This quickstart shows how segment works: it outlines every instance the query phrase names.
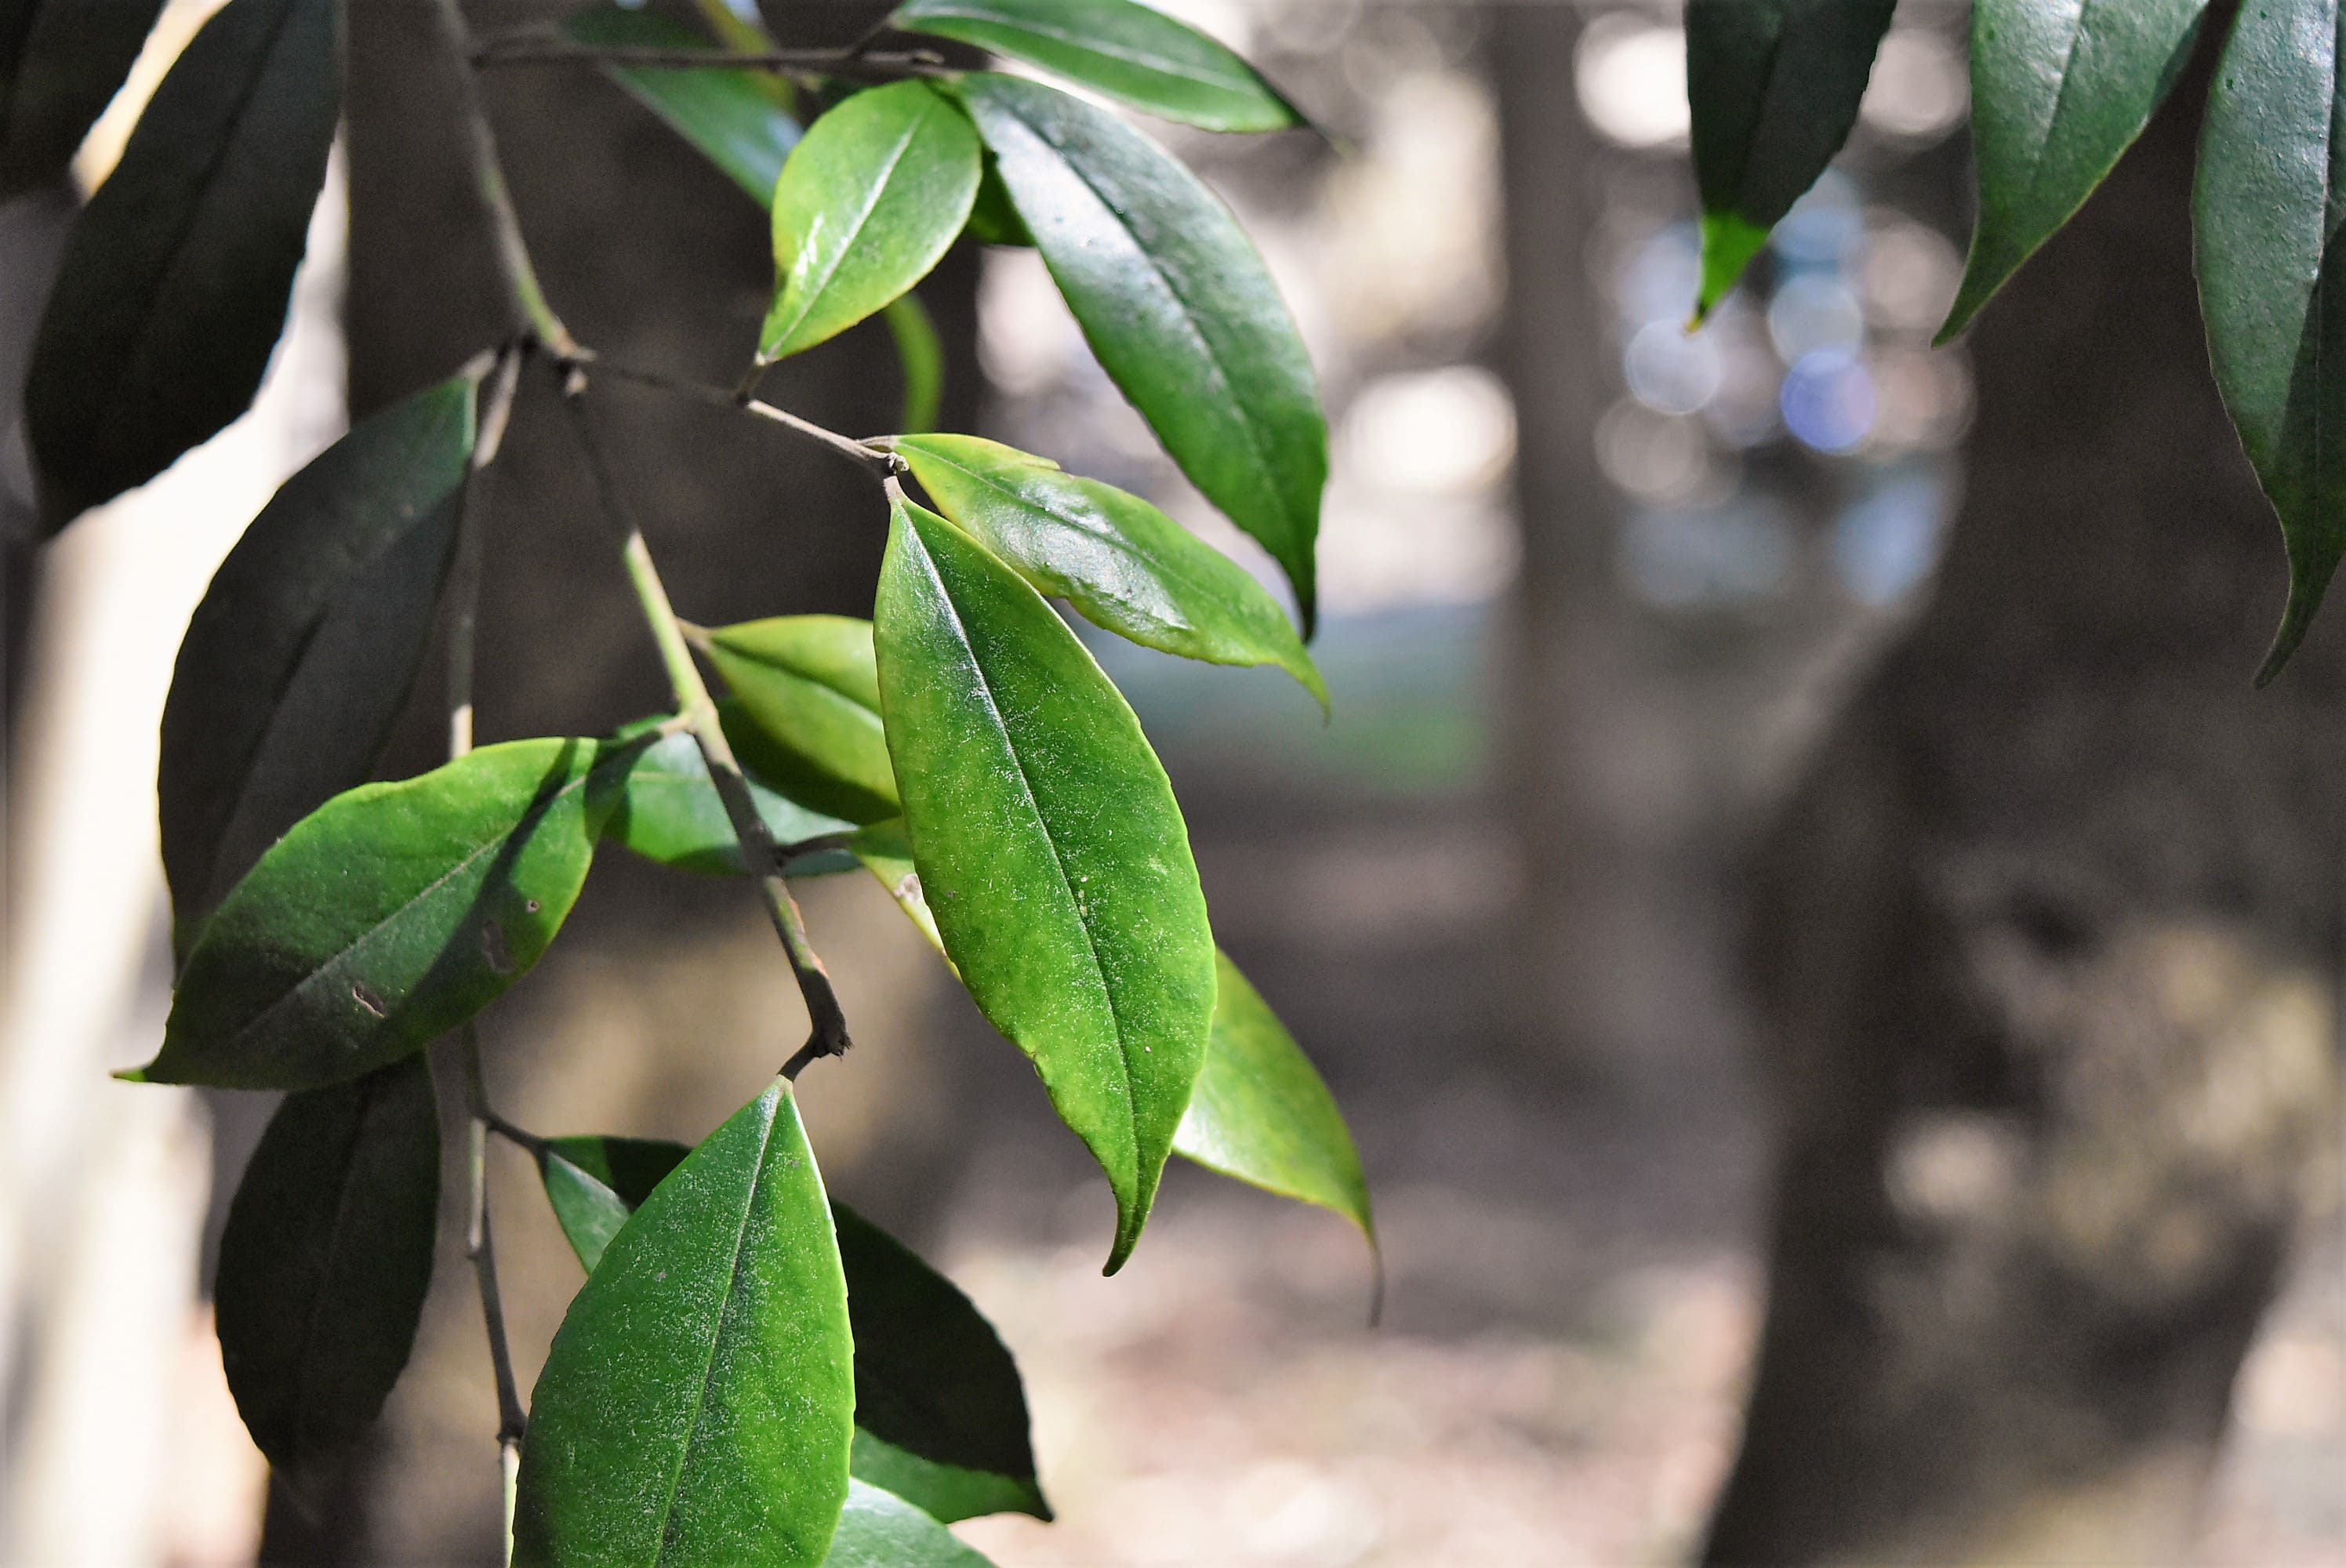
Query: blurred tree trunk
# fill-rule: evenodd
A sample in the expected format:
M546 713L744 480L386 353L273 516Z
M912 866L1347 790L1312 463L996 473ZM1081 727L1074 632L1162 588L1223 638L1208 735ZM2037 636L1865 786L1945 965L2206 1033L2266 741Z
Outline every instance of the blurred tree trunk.
M1718 1505L1705 1558L1714 1563L2175 1562L2188 1557L2238 1368L2335 1156L2346 631L2337 609L2270 690L2249 686L2282 599L2280 541L2209 382L2190 266L2188 191L2206 61L2102 192L1984 317L1974 337L1979 409L1969 490L1932 603L1854 697L1760 859L1753 947L1780 1133L1766 1326L1741 1456Z

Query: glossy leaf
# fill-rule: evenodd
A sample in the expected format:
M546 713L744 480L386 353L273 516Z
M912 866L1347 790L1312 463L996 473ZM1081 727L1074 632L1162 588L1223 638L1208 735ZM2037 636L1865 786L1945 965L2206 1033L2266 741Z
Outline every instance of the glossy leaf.
M1688 0L1685 15L1693 156L1702 209L1703 270L1696 319L1707 314L1736 282L1776 224L1824 170L1853 128L1879 44L1890 22L1894 0Z
M933 1516L888 1491L859 1481L852 1481L848 1498L825 1568L989 1568L989 1560L960 1541Z
M745 869L731 821L713 785L698 743L687 733L659 738L635 755L616 804L604 828L604 837L655 861L706 875L740 875ZM805 807L769 786L743 761L745 778L769 834L779 848L854 830L855 823ZM735 701L719 705L729 739L747 733L750 728Z
M853 1330L857 1424L852 1472L913 1500L934 1517L949 1521L1004 1511L1051 1517L1035 1480L1023 1389L1015 1363L989 1324L957 1288L892 1237L834 1201L832 1208ZM688 1151L672 1143L614 1137L550 1139L536 1156L558 1222L588 1273L593 1273L611 1239Z
M276 1467L292 1469L346 1446L371 1424L407 1362L432 1271L439 1193L439 1125L428 1074L419 1055L348 1083L288 1096L273 1115L236 1191L220 1240L216 1300L218 1330L228 1384L256 1444Z
M930 314L915 294L906 293L890 302L882 313L892 335L905 383L900 428L907 432L927 431L935 425L942 399L944 372L944 350Z
M2239 14L2211 87L2203 126L2195 199L2195 257L2215 379L2249 456L2280 515L2290 571L2288 606L2258 681L2276 675L2308 630L2346 545L2346 246L2338 243L2335 214L2346 201L2346 167L2332 138L2346 112L2339 46L2341 18L2334 0L2274 0Z
M1033 1060L1063 1120L1084 1139L1107 1173L1119 1211L1110 1273L1136 1244L1205 1051L1215 993L1211 935L1183 822L1166 776L1129 708L1076 638L1034 588L950 523L902 500L895 504L875 609L880 684L888 738L922 885L948 952L982 1012Z
M980 175L980 148L968 121L951 102L919 79L859 92L821 117L791 153L775 192L773 226L779 291L760 333L760 359L769 362L815 345L880 310L927 275L958 235L969 216Z
M768 86L775 79L760 72L703 67L645 66L603 62L601 68L615 82L694 147L761 206L770 208L784 163L802 134L796 121L780 107ZM653 12L611 6L585 12L564 20L564 30L575 42L594 46L628 46L675 48L713 48L706 37L687 25Z
M521 1471L515 1561L523 1566L740 1564L746 1568L813 1568L824 1561L847 1493L854 1395L846 1288L825 1195L787 1084L779 1080L706 1140L657 1187L607 1247L566 1315L536 1388Z
M0 200L63 178L87 133L126 79L161 7L161 0L12 0L0 9Z
M838 816L866 823L899 814L898 794L882 728L871 623L842 616L796 615L716 628L709 634L705 651L767 746L745 761L794 798Z
M2050 6L2038 0L1974 0L1972 22L1973 141L1979 184L1979 211L1965 275L1939 341L1953 337L2043 241L2070 219L2143 129L2188 59L2208 0L2078 0Z
M532 1152L558 1224L586 1272L593 1273L613 1237L656 1188L691 1152L683 1145L668 1141L605 1136L576 1136L551 1139Z
M1222 45L1160 11L1127 0L911 0L890 17L892 26L968 43L1035 66L1159 117L1219 131L1268 131L1302 124L1302 117L1241 57Z
M1137 643L1179 656L1234 666L1276 665L1294 676L1326 708L1327 688L1285 614L1250 574L1142 499L1099 482L1064 473L1056 464L998 443L967 436L938 434L896 438L891 444L944 514L1046 594L1065 598L1094 623Z
M214 576L181 645L162 724L158 787L162 855L179 932L191 940L197 921L281 834L330 798L363 781L403 704L431 636L442 582L453 555L475 429L476 375L468 372L369 418L286 483L245 532Z
M189 44L156 92L114 171L76 219L36 337L26 393L26 425L41 479L43 511L51 528L155 474L242 412L251 401L279 335L340 112L340 0L230 0Z
M1008 1511L1051 1518L1036 1481L1024 1390L1015 1363L990 1324L959 1289L901 1243L841 1204L833 1207L854 1334L857 1440L855 1474L912 1500L942 1520Z
M488 747L412 780L360 786L321 807L270 850L206 922L180 973L161 1054L138 1074L147 1081L300 1089L338 1082L401 1058L471 1017L531 967L550 943L576 898L618 779L595 771L599 749L588 739L535 739Z
M1176 1151L1198 1164L1271 1192L1331 1209L1352 1221L1373 1244L1375 1234L1368 1191L1351 1135L1325 1083L1283 1024L1227 955L1218 954L1218 999L1209 1051L1175 1141Z
M1311 361L1269 271L1227 208L1177 161L1114 117L1040 84L987 72L964 77L958 89L996 158L1004 183L1097 359L1199 490L1278 561L1295 590L1308 638L1316 616L1314 550L1327 463L1327 433Z

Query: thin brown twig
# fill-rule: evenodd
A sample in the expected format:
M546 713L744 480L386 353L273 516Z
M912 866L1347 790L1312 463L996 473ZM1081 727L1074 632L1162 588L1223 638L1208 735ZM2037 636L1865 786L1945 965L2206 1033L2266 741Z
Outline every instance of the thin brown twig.
M894 471L896 459L871 443L831 430L781 408L740 392L600 357L594 360L597 372L658 391L688 397L709 404L735 409L784 428L822 444L881 476Z
M852 48L782 48L744 51L690 46L589 45L535 32L506 35L475 47L471 58L477 67L577 62L636 67L750 70L803 76L873 74L893 76L942 73L948 67L942 55L927 50L863 52Z
M565 397L603 506L622 535L623 560L670 679L681 720L694 736L790 966L810 1015L811 1037L785 1071L790 1074L817 1057L844 1054L851 1043L844 1015L825 967L807 938L801 915L779 868L775 847L729 740L631 507L607 460L586 402L588 379L583 367L572 366L566 375Z

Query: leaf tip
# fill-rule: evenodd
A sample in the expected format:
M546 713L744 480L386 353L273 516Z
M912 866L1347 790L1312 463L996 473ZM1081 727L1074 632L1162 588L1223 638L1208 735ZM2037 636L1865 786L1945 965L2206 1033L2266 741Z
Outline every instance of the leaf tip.
M1732 211L1706 211L1700 223L1702 264L1698 296L1688 329L1698 327L1738 282L1769 239L1770 229Z
M134 1084L144 1084L155 1082L149 1075L148 1070L155 1064L150 1063L144 1066L126 1068L117 1071L110 1075L117 1081Z

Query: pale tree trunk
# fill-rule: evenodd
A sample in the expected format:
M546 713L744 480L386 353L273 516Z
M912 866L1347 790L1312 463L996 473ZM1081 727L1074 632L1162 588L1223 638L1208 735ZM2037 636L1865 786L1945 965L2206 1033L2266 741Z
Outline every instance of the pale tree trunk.
M2310 1209L2334 1186L2346 634L2337 609L2270 690L2249 686L2282 598L2280 540L2210 384L2190 269L2188 191L2205 63L2106 188L1985 314L1973 339L1979 407L1968 493L1929 606L1854 697L1761 857L1752 942L1780 1132L1767 1321L1741 1455L1718 1506L1705 1558L1715 1563L2173 1563L2188 1559L2235 1374Z

